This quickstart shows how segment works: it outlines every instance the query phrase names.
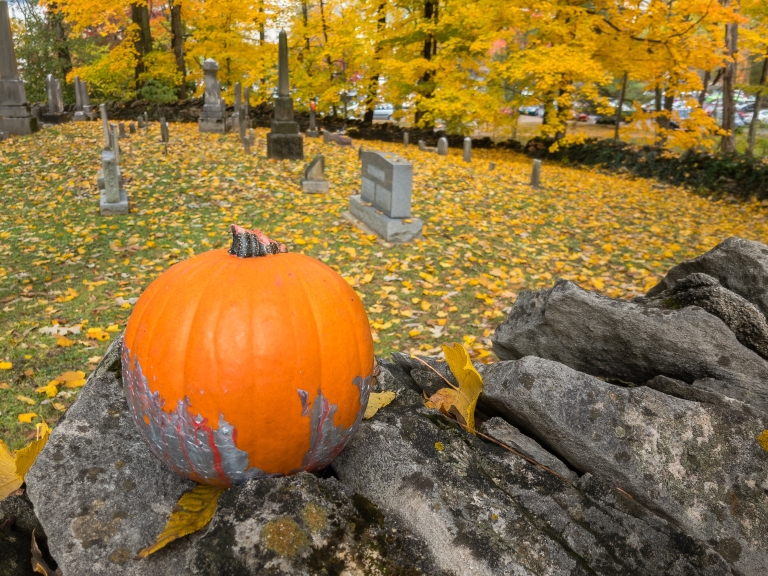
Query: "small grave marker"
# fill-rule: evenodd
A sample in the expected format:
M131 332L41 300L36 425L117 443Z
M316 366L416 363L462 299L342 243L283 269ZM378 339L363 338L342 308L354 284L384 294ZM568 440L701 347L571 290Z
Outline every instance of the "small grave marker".
M403 133L403 146L407 148L409 144L409 134L407 131Z
M437 154L445 157L448 153L448 142L446 137L440 137L437 142Z
M471 162L472 142L470 137L465 137L463 143L463 161L468 163Z
M99 107L102 121L104 134L107 148L111 148L111 140L109 124L107 115L106 104L101 103Z
M131 134L135 134L136 132L136 124L132 122L131 122L128 127L129 127L129 133Z
M532 188L536 189L540 188L541 166L541 160L536 158L533 162L531 178L530 184Z
M126 138L128 137L125 130L125 126L124 122L119 122L118 125L118 131L119 129L118 136L120 138Z
M304 177L301 181L302 188L305 193L327 193L329 190L329 184L324 178L324 155L318 154L305 168L304 173Z

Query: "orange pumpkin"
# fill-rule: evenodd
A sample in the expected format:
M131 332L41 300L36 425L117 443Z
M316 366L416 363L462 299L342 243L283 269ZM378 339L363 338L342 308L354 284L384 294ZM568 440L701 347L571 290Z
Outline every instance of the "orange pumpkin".
M178 473L195 481L226 486L249 479L316 470L327 466L342 450L363 417L372 384L374 363L372 341L368 320L360 299L340 275L312 257L291 253L259 232L233 226L233 248L210 251L175 265L158 277L140 297L126 327L123 348L123 384L137 425L152 452Z

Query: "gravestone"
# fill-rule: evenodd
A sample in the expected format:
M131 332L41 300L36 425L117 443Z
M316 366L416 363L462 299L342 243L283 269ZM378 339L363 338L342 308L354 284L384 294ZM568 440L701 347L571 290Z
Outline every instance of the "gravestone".
M117 163L119 168L120 153L119 140L117 126L113 124L110 124L110 149L115 152Z
M493 171L494 170L496 166L494 162L490 162L488 168L489 171Z
M149 120L148 119L148 114L146 110L143 114L145 127L148 127Z
M288 52L287 37L285 31L281 30L279 34L278 59L278 94L274 100L274 115L271 125L271 131L267 136L267 157L277 159L303 159L303 139L299 131L298 123L294 121L293 101L290 95L290 88L288 62Z
M440 137L437 142L437 154L445 157L448 153L448 142L446 137Z
M129 133L131 134L135 134L136 132L136 124L132 122L129 125Z
M242 91L240 82L236 82L234 86L233 107L233 114L231 118L232 126L239 126L240 122L242 103L241 98Z
M121 138L127 138L128 136L125 130L125 126L124 122L119 122L118 125L119 130L118 137Z
M305 193L327 193L329 190L329 184L324 178L324 155L318 154L305 168L304 173L304 177L301 181L302 188Z
M76 111L73 118L76 121L87 121L92 119L93 109L89 102L88 89L87 82L79 80L79 77L75 77L74 82L76 101Z
M308 137L312 138L319 137L319 133L316 126L316 104L314 100L310 101L309 123L309 127L305 134Z
M37 132L39 128L38 120L32 113L26 98L26 94L23 82L19 79L13 43L8 6L7 1L3 0L0 3L0 131L4 133L22 135Z
M403 146L407 148L409 144L409 134L408 132L404 132L403 135Z
M350 213L366 226L375 232L387 242L407 242L421 236L423 225L421 220L411 216L411 203L413 172L413 165L398 155L365 150L362 154L362 171L361 194L350 196Z
M46 81L48 109L47 113L43 114L43 122L51 124L60 124L69 121L69 115L64 112L64 106L60 82L49 73L46 77Z
M471 162L472 142L470 137L465 137L463 143L463 161L469 163L467 162Z
M228 125L226 121L226 108L221 96L221 88L217 78L217 73L219 69L218 63L212 59L208 59L203 62L202 67L204 74L204 104L202 113L198 121L199 132L216 133L223 134L227 133Z
M352 146L352 139L345 135L323 130L323 142L326 143L332 142L342 146Z
M427 151L427 148L426 144L424 140L418 140L418 143L417 143L419 151Z
M243 104L242 109L246 128L250 128L250 94L251 90L250 86L246 86L243 92Z
M541 160L536 158L533 162L531 178L530 184L532 188L536 189L540 188L541 164Z
M0 141L3 141L9 138L10 136L11 135L7 132L0 132Z
M138 116L137 119L138 128L141 129L145 127L143 116Z
M101 103L99 107L102 121L104 134L107 148L111 148L111 139L109 125L106 108L106 104Z
M101 216L112 215L129 214L129 205L127 193L123 187L123 180L119 164L119 158L120 160L117 128L113 124L110 133L112 149L102 151L102 174L104 186L101 190L100 199L100 212Z

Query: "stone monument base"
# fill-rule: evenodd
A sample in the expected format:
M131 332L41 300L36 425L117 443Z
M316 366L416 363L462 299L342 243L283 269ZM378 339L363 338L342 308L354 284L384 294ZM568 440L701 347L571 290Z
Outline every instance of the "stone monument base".
M320 132L316 130L307 130L305 133L306 137L315 138L320 137Z
M36 117L29 116L25 117L0 117L0 131L10 133L8 134L21 135L31 134L38 131L40 127Z
M63 112L61 113L56 113L54 114L46 113L42 115L43 121L46 124L62 124L70 121L70 114Z
M423 222L417 218L398 219L386 216L367 203L363 202L360 195L352 195L350 199L350 213L363 224L372 230L387 242L398 243L408 242L416 238L420 238L423 230Z
M106 197L106 192L102 189L100 197L100 215L104 216L115 215L123 215L129 213L129 203L126 190L122 188L120 190L120 200L116 203L108 203Z
M303 148L303 139L301 134L281 134L269 133L267 136L267 157L274 159L304 159Z
M324 181L302 180L301 182L302 188L305 193L312 194L323 194L329 192L329 185L328 181Z
M76 111L73 117L73 121L90 121L92 118L88 116L83 112L81 111Z
M214 133L225 134L230 130L226 119L222 118L217 119L209 118L200 118L198 121L199 132L204 133Z

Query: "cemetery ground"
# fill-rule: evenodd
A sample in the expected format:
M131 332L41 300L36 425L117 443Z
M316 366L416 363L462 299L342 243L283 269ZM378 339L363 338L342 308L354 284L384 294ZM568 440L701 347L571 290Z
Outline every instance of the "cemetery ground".
M476 360L493 361L489 338L522 290L549 287L560 277L612 297L631 298L645 292L675 263L702 254L730 235L766 241L768 207L757 202L707 198L687 190L627 176L545 163L540 190L529 187L530 159L503 151L473 149L473 163L463 164L460 150L452 149L447 157L417 151L418 147L368 141L345 147L305 138L305 162L265 159L265 130L258 130L252 156L246 156L235 135L199 134L196 124L172 124L167 156L163 153L158 122L120 142L122 171L132 207L128 216L100 217L96 178L104 138L100 121L53 126L32 137L17 137L0 145L0 437L15 449L29 441L42 418L52 426L75 398L85 375L94 368L112 338L124 329L136 297L166 268L197 253L230 245L230 223L259 228L294 251L317 257L341 273L360 295L368 313L378 356L398 350L437 356L443 343L462 341ZM414 165L413 214L425 220L424 238L405 245L387 245L355 227L346 217L350 195L359 193L360 169L357 145L401 155ZM318 153L324 153L329 195L303 195L299 183L304 165Z

